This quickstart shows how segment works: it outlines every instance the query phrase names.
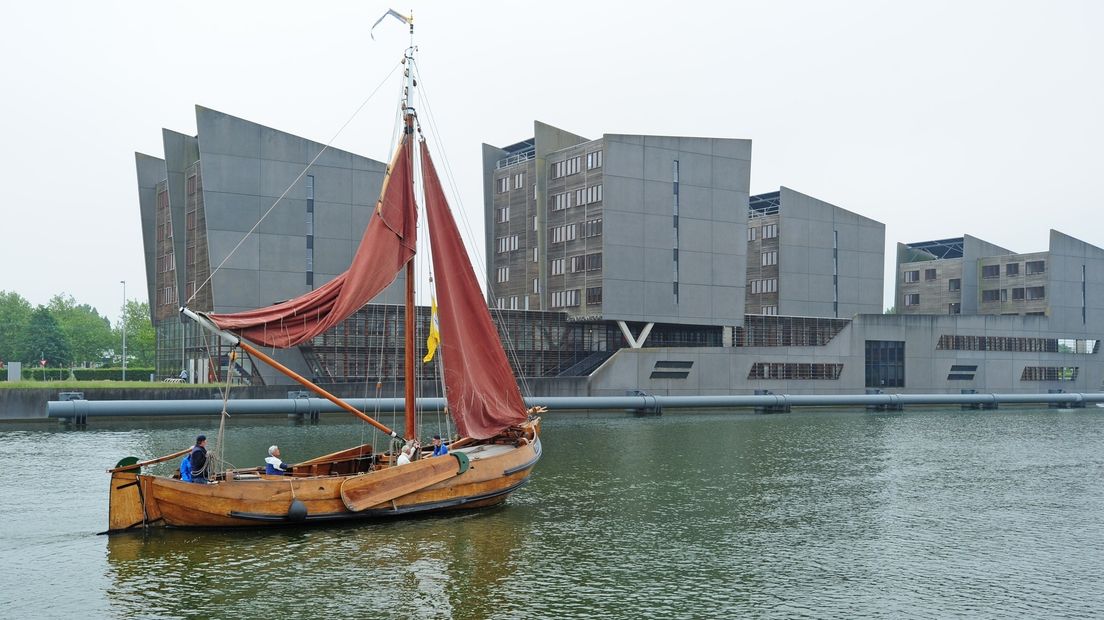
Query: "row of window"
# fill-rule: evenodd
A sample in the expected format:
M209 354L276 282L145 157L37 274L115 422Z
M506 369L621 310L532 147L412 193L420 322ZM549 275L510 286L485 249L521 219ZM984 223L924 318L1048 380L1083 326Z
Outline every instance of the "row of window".
M524 187L525 174L523 172L512 175L508 175L498 179L496 186L497 193L504 193L509 191L512 189L520 189Z
M496 239L496 253L503 253L519 249L519 235L515 234L510 236L500 237Z
M602 266L602 252L573 256L565 258L558 258L550 260L551 275L563 275L565 272L565 267L570 264L570 272L575 273L600 270Z
M157 258L157 267L158 273L164 273L175 269L175 255L170 253L169 254L165 254Z
M761 232L761 238L764 239L778 238L778 224L776 223L762 225L761 227L755 226L748 227L747 232L747 237L748 241L754 241L757 239L757 235Z
M1007 289L982 290L982 302L1007 302L1011 296L1012 301L1036 300L1045 298L1045 286L1038 286L1034 287L1023 287Z
M1100 340L989 336L960 336L943 334L939 337L936 349L941 350L989 351L1074 353L1079 354L1095 354L1099 347Z
M1020 381L1075 381L1079 373L1079 367L1029 367L1024 368Z
M904 283L912 283L920 281L920 270L910 270L904 272ZM933 268L924 270L924 279L928 281L936 279L937 275L937 270Z
M567 209L574 206L581 206L598 203L602 201L603 192L601 183L589 187L577 189L571 192L562 192L550 195L550 206L552 211L558 211Z
M767 305L761 307L760 314L765 315L770 315L774 316L778 314L778 309L776 305Z
M761 266L766 266L777 265L778 258L778 254L777 250L772 250L770 251L762 252L761 257Z
M844 365L840 363L769 363L757 362L749 369L748 380L759 379L777 379L784 380L788 379L803 380L838 380Z
M563 291L556 291L551 294L551 308L575 307L579 306L579 289L572 289Z
M753 280L749 281L750 292L753 294L770 293L777 292L777 278L769 278L771 279Z
M581 160L581 156L575 156L562 161L552 163L551 170L551 177L555 179L576 174L580 171ZM602 150L591 152L586 154L586 169L590 170L602 167Z
M1046 269L1046 264L1044 260L1039 260L1035 261L1027 261L1024 265L1024 271L1026 275L1035 275L1045 273ZM986 265L982 266L982 278L987 279L999 278L1001 274L1000 264L996 265ZM1019 277L1020 273L1020 263L1009 263L1005 265L1005 277Z

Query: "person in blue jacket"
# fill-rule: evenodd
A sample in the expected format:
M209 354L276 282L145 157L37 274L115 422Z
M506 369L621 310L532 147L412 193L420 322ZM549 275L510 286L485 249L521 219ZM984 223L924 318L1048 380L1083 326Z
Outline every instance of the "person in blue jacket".
M206 446L207 438L202 434L197 436L196 443L193 447L189 457L191 464L191 482L203 484L208 484L208 462Z
M265 473L269 475L283 475L289 473L290 466L280 460L280 452L278 446L272 445L268 450L269 455L265 460Z
M442 443L440 435L433 435L433 450L432 455L433 457L444 455L448 453L448 447Z
M192 482L192 474L191 455L190 453L184 457L179 467L180 479L184 482Z

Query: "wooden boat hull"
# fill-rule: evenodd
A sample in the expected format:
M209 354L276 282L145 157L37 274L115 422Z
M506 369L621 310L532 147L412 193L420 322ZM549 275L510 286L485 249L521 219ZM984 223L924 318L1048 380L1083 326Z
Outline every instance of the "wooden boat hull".
M467 457L469 465L462 473L360 510L350 510L342 496L342 484L390 472L394 467L364 474L316 476L263 476L258 479L221 481L213 484L194 484L162 476L117 472L113 474L109 531L119 531L142 526L203 527L248 527L319 523L363 519L380 519L490 506L504 502L509 494L527 482L533 467L540 458L539 419L527 424L532 426L531 440L522 440L519 445L490 444L459 448ZM423 459L401 468L412 467L422 463ZM291 509L296 500L303 505ZM457 463L453 456L448 461Z

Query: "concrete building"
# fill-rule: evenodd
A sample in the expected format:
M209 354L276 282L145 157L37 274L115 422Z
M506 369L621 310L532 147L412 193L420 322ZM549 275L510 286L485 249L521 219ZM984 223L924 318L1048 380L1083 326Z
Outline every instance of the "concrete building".
M135 153L151 318L158 334L158 376L176 376L184 368L195 382L233 374L253 382L255 376L275 380L269 368L242 360L233 368L225 355L211 354L194 325L181 323L177 309L183 304L200 311L231 312L258 308L306 293L346 270L378 197L386 164L203 107L196 106L196 136L163 129L164 158ZM305 374L313 374L317 365L309 362L310 346L277 353L280 361ZM401 301L401 278L378 298L385 302Z
M562 311L575 321L612 321L621 326L630 341L643 341L652 333L698 326L718 335L722 327L743 323L746 207L749 193L751 144L749 140L609 134L590 140L536 121L532 138L503 148L483 145L488 294L491 305L499 308Z
M881 223L782 186L779 191L750 197L748 212L747 239L748 250L746 314L755 314L837 318L882 311L884 275L885 225Z
M1094 318L1104 325L1104 317L1094 317L1091 309L1104 300L1104 253L1101 249L1052 229L1048 251L1020 254L969 236L953 239L898 245L896 277L896 308L900 314L944 314L1037 315L1050 317L1054 329L1076 332L1092 326Z

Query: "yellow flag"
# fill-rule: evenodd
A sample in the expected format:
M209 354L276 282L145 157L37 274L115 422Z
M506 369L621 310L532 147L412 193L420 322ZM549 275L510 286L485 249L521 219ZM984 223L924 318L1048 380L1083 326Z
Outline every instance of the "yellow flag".
M438 310L435 298L432 298L431 305L431 319L429 333L426 344L427 348L427 353L423 359L423 363L428 363L433 359L440 340L438 325Z

